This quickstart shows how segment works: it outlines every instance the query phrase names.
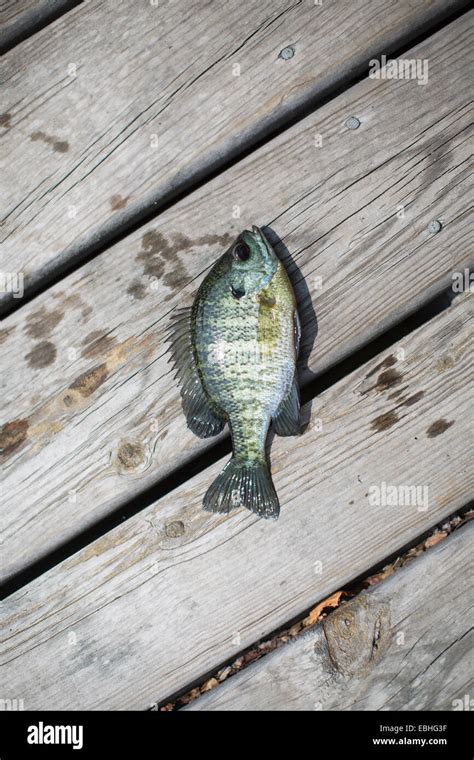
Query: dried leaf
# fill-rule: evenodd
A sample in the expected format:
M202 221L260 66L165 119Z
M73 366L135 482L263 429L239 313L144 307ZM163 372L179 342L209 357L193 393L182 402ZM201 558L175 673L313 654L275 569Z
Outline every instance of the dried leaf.
M207 681L203 684L201 688L201 692L206 692L214 688L219 684L218 680L214 677L213 677Z
M304 625L300 622L299 622L295 624L288 630L288 634L291 638L292 637L296 636L301 630L303 626Z
M393 563L384 567L381 572L377 573L370 577L364 582L366 586L373 586L388 578L394 573L395 569L395 563Z
M427 549L432 547L436 545L445 538L446 538L448 534L447 531L439 531L426 539L423 546Z
M229 675L233 669L229 666L227 666L217 674L217 679L218 677L219 682L221 682L226 679Z
M341 591L337 591L331 596L316 606L303 621L303 626L306 627L313 625L317 622L320 617L323 610L328 607L333 608L337 607L339 604L340 598L343 592Z
M256 649L252 649L244 654L244 665L248 665L249 664L260 657L261 656L261 652Z
M201 693L201 688L197 687L193 689L188 693L179 698L179 702L182 704L188 704L198 697L199 697Z

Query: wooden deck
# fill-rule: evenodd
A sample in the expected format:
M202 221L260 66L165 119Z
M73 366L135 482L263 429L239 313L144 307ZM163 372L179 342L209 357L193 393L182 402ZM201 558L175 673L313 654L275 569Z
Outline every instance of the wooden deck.
M23 275L24 297L15 299L7 286L0 293L1 404L0 408L2 637L1 682L30 709L155 709L211 679L186 710L449 709L472 690L472 592L467 581L472 527L466 523L472 496L472 295L468 277L472 258L471 184L473 14L459 1L254 2L207 3L200 0L135 4L131 2L31 2L2 4L4 111L2 117L2 272ZM164 336L172 310L190 302L203 275L240 230L255 224L266 227L294 282L303 330L300 373L306 428L301 437L272 440L272 470L283 511L274 525L242 509L223 517L202 512L202 495L229 455L228 434L200 441L186 427L176 383L168 366ZM341 596L341 604L303 634L216 685L223 666L300 619L334 592L350 588L437 529L432 548L368 590ZM369 60L383 55L428 62L428 80L368 77ZM438 526L452 519L456 527L445 536ZM387 488L397 490L395 502L386 501Z

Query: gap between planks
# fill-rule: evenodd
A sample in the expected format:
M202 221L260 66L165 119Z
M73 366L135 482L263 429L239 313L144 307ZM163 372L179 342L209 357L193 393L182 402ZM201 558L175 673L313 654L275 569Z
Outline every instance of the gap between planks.
M416 3L357 0L349 5L341 0L320 6L269 1L254 4L230 3L218 14L214 3L202 6L191 27L185 23L190 4L142 5L140 12L122 2L120 14L113 3L85 4L12 52L4 64L4 77L14 82L14 103L3 116L5 146L11 159L4 176L9 189L3 252L5 271L24 273L26 292L32 294L56 281L85 259L94 255L157 212L158 208L186 193L277 132L284 129L364 74L370 58L403 51L407 45L462 13L467 5L464 1L426 0ZM99 86L109 94L106 106L100 97L89 103L85 118L83 87L89 92ZM0 295L4 314L18 308L18 302L6 293ZM296 52L289 62L278 58L278 50L293 42ZM103 65L104 48L96 42L102 28L108 38L107 65ZM128 39L135 42L122 47L123 13L128 21ZM214 33L213 44L202 46L201 35L212 27ZM234 63L243 66L242 77L231 76ZM157 18L163 45L155 45ZM36 105L25 115L22 111L30 101ZM157 93L157 77L162 90L155 100L149 93ZM153 138L159 139L160 150L152 150ZM75 74L67 74L72 64Z
M431 58L430 92L414 83L366 80L166 212L159 228L150 226L123 241L6 322L3 334L6 371L2 375L5 423L2 429L4 480L9 506L1 510L5 544L4 580L47 555L204 451L209 444L198 440L186 429L177 389L163 355L165 330L171 309L189 299L203 273L237 228L230 228L225 206L235 197L246 197L238 227L271 219L285 242L278 247L295 278L304 332L302 379L306 384L418 308L452 282L452 271L462 270L468 255L467 186L469 76L465 73L472 26L472 14L468 14L410 53ZM363 125L353 134L343 128L344 114L358 112ZM308 166L308 147L317 131L323 135L326 147L315 151ZM443 230L436 236L426 230L433 217L442 220ZM150 272L160 272L158 293L150 285ZM457 71L456 90L443 97L452 82L453 64ZM430 117L434 96L438 99L436 123ZM210 235L207 219L214 218L215 231ZM403 218L396 213L400 203L407 209ZM314 297L317 305L317 323L311 302ZM314 185L315 173L323 190ZM311 348L317 331L316 349Z
M467 581L473 566L472 544L474 526L472 522L457 529L435 547L429 549L386 579L339 606L313 628L249 665L226 681L191 702L184 710L258 710L453 710L471 692L474 674L472 655L472 612L474 605L474 588Z
M272 525L243 510L219 518L201 511L201 496L224 462L218 463L5 600L2 674L15 696L24 697L26 709L142 709L175 693L297 615L410 542L470 500L473 491L472 470L467 443L470 434L469 399L465 388L470 378L472 295L467 293L455 300L451 307L414 332L409 338L337 383L314 402L305 434L297 439L275 441L272 459L275 481L283 506L280 520ZM394 508L368 501L369 488L380 483L425 485L430 496L426 510L412 504ZM385 387L387 369L399 379L394 387ZM323 573L315 573L314 561L322 562Z

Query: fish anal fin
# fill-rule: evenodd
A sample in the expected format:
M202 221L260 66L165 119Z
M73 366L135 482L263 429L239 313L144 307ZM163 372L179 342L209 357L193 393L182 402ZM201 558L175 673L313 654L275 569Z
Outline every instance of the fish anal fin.
M300 408L300 397L296 374L295 374L290 389L284 398L283 398L272 419L273 426L275 433L281 436L292 436L299 435L301 431Z

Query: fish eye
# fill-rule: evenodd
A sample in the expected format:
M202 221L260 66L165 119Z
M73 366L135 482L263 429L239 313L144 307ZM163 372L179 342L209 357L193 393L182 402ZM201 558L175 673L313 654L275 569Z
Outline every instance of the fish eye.
M233 252L233 256L236 260L241 261L245 261L249 259L250 255L250 251L248 247L245 243L240 242L234 247Z

